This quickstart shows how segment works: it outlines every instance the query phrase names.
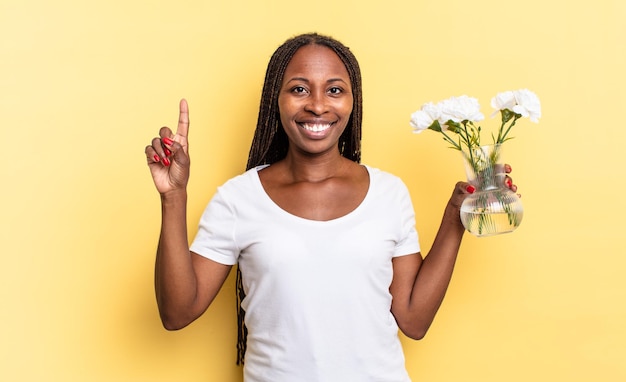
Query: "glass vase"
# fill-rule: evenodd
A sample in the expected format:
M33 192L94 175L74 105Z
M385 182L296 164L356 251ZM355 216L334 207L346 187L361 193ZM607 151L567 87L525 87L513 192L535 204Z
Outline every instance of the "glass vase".
M487 145L479 147L467 152L463 152L464 163L468 182L476 188L475 192L467 197L462 204L460 213L462 222L467 231L478 237L490 236L514 231L521 223L523 216L523 206L518 196L505 185L506 174L501 159L501 145Z

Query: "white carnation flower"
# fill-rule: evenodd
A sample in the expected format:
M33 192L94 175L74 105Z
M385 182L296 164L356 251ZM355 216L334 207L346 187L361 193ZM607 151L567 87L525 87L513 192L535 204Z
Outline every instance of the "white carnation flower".
M448 120L451 120L458 123L464 121L468 121L477 122L483 120L484 116L480 111L480 106L477 99L464 95L459 97L452 97L439 103L440 115L439 120L443 126Z
M459 97L452 97L435 104L431 102L423 105L421 109L412 114L410 123L415 134L428 129L441 133L445 141L450 144L453 149L461 151L474 169L482 169L486 161L495 163L499 159L491 156L487 158L471 155L482 146L481 139L482 128L477 123L485 118L480 111L480 106L477 99L464 95ZM491 101L491 106L501 114L502 122L496 134L491 133L494 145L498 145L510 140L509 133L520 117L529 117L531 121L537 122L541 115L541 106L538 98L532 91L525 89L515 91L508 91L497 94Z
M516 103L514 92L510 91L507 91L499 93L494 97L493 97L491 101L491 105L495 110L492 116L496 115L499 111L507 109L512 111Z
M521 89L513 92L515 97L516 104L513 108L512 111L525 117L529 117L531 121L537 123L539 118L541 117L541 107L539 99L536 94L531 91L527 89Z
M436 105L431 102L430 103L424 104L421 109L413 113L411 117L410 125L414 128L413 132L419 133L429 128L439 117L439 111Z

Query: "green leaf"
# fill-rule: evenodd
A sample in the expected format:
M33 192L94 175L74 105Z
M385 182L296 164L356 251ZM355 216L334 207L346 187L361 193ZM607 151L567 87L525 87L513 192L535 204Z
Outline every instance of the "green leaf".
M461 125L458 123L451 120L449 120L445 123L448 127L448 129L447 130L457 134L459 134L461 130Z
M435 121L427 128L429 129L438 132L442 132L442 129L440 124L439 121Z

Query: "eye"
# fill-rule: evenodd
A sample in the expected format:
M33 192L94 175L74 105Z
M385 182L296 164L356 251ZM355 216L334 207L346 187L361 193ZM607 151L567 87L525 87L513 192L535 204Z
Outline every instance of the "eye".
M331 87L328 91L330 94L337 95L341 94L343 91L343 89L339 87Z
M299 94L306 93L307 90L302 86L294 86L291 91L294 93Z

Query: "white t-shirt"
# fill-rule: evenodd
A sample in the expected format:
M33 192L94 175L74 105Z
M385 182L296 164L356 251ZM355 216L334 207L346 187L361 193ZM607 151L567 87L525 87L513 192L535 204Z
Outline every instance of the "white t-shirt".
M197 235L191 247L192 251L220 263L233 264L239 262L246 296L242 303L248 333L243 380L252 382L408 382L397 324L390 310L392 297L389 290L393 274L391 258L420 252L413 208L407 188L399 178L377 169L367 167L370 177L369 189L362 203L349 214L330 221L312 221L290 214L274 203L264 191L258 175L260 166L230 180L220 187L203 214Z

